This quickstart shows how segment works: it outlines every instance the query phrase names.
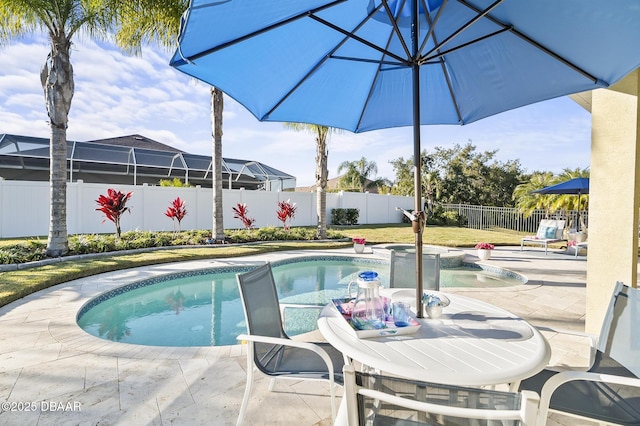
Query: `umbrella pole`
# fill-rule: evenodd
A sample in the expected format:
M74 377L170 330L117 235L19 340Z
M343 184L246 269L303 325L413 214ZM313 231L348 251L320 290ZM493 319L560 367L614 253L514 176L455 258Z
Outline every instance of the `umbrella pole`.
M414 212L415 219L412 223L413 230L415 234L416 274L416 313L418 318L423 318L422 298L423 288L423 245L422 236L425 220L425 216L422 210L421 171L420 111L420 84L419 65L417 61L418 51L418 0L412 0L411 17L412 22L411 29L413 61L412 68L413 102L413 128L414 150L414 191L415 195Z
M579 191L578 194L579 199L578 203L578 207L577 232L580 232L581 228L581 191Z

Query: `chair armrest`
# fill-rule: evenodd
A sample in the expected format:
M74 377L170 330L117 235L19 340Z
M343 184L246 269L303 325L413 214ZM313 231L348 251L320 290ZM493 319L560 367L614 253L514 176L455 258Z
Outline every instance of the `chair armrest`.
M640 379L592 372L574 371L565 371L556 374L547 381L542 388L540 396L538 425L543 425L546 420L552 395L558 387L567 382L581 380L597 382L603 382L613 384L618 384L640 388Z
M327 366L331 385L333 386L334 380L334 368L332 360L325 350L313 343L303 341L281 338L255 335L243 334L239 334L236 339L239 340L244 340L252 343L255 342L265 343L295 347L303 349L306 349L315 353L321 357Z
M574 335L575 336L589 338L594 348L597 344L598 336L594 334L576 331L561 329L556 329L551 327L543 326L537 326L536 328L541 331L545 331L554 332L560 334Z
M537 326L536 328L540 331L544 331L573 336L581 337L589 339L589 343L590 347L589 366L593 365L595 357L599 336L589 333L575 331L562 329L556 329L551 327L543 326Z

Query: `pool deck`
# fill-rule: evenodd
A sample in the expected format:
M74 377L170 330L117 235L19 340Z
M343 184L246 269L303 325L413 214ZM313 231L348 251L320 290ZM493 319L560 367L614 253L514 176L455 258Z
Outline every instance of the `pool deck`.
M0 425L98 425L128 424L145 425L234 425L245 388L246 345L197 348L150 347L105 341L87 334L75 324L76 314L85 302L96 295L125 283L168 273L204 267L238 265L282 258L291 254L279 252L270 254L223 260L205 260L145 267L99 275L69 282L33 294L0 309L0 402L15 402L20 411L0 410ZM481 299L502 307L526 319L536 326L582 331L584 327L586 274L586 257L550 250L548 256L539 248L498 247L486 263L518 272L528 277L528 283L522 286L487 289L449 289L445 290ZM328 387L325 383L281 380L277 382L273 392L268 392L268 380L258 373L244 424L327 425L331 423ZM586 367L588 362L588 342L585 338L563 336L543 330L553 350L550 364L562 367ZM586 424L572 422L566 417L552 415L548 425ZM352 250L332 250L327 252L311 251L306 254L352 253ZM466 250L466 261L478 261L474 249Z

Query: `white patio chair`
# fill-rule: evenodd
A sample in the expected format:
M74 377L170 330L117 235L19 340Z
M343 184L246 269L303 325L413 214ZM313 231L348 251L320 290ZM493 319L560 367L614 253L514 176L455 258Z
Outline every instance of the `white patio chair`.
M503 426L520 424L535 425L538 402L538 395L532 392L508 392L435 384L373 374L358 372L350 365L345 365L343 370L345 382L344 395L346 402L346 416L339 416L337 425L346 424L350 426L361 425L444 425L453 426L499 424ZM495 423L488 422L496 419Z
M532 244L544 246L545 252L545 256L548 252L548 244L558 242L566 241L563 236L565 220L555 220L545 219L540 222L537 232L535 236L529 236L521 238L521 252L523 249L525 244Z
M247 341L247 382L245 392L236 425L242 425L252 387L254 367L272 378L269 389L273 389L275 378L319 380L325 380L329 382L331 400L332 420L336 417L335 384L342 384L342 368L345 357L328 343L313 343L289 339L284 330L275 283L270 264L268 263L248 272L237 274L237 279L245 315L248 333L237 336L238 341Z
M592 352L592 364L588 371L571 371L557 372L547 369L533 377L522 381L520 388L537 392L541 395L540 404L539 425L544 425L549 411L562 413L569 416L587 419L605 424L640 425L640 328L640 289L627 287L618 281L605 318L600 335Z

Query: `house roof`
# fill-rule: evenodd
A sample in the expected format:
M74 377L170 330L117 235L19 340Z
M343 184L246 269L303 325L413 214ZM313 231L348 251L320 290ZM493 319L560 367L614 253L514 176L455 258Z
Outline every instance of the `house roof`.
M116 146L120 146L146 149L178 153L185 152L173 147L154 140L138 134L123 136L87 141L87 143L95 143Z
M177 177L189 183L207 187L211 186L212 161L211 156L190 154L140 135L131 135L121 137L82 142L67 140L67 158L69 162L70 181L81 179L87 182L142 183L157 184L160 179L172 179ZM18 135L0 134L0 175L8 179L31 180L48 180L49 160L49 139ZM235 188L282 190L295 188L295 177L260 162L223 158L223 187Z

